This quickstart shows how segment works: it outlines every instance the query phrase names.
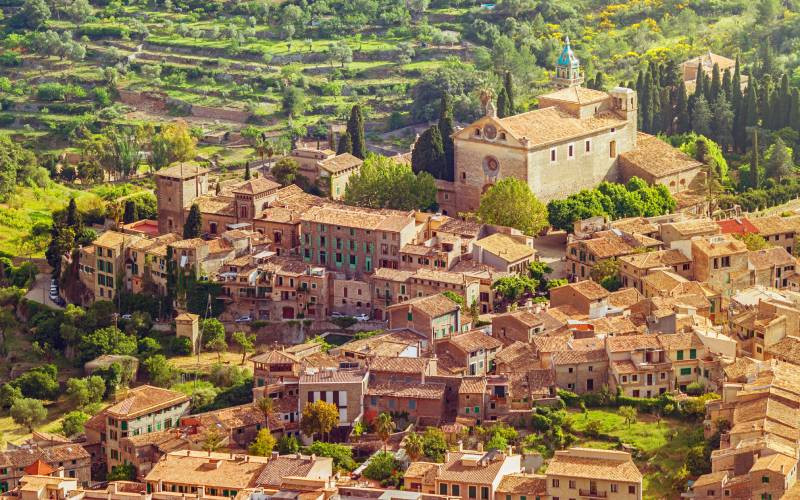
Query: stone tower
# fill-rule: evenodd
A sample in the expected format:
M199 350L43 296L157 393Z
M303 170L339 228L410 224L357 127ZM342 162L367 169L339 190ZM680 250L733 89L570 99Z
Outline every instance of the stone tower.
M182 233L185 220L185 213L195 199L206 194L208 190L208 170L196 165L181 165L158 170L155 175L157 200L158 204L158 220L159 234L172 233Z
M556 72L553 81L556 86L560 88L579 86L583 83L584 79L580 69L580 62L571 49L569 37L566 37L563 49L556 63Z

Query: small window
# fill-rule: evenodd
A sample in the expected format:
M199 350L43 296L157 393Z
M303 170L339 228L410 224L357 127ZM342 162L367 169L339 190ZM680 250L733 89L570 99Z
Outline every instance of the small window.
M630 485L629 484L628 489L629 494L636 494L636 486L634 485Z
M550 153L550 162L556 162L557 158L556 148L551 148Z
M569 144L568 147L568 158L570 159L574 159L575 155L574 144Z
M587 153L591 152L591 140L586 140L585 143L585 152Z

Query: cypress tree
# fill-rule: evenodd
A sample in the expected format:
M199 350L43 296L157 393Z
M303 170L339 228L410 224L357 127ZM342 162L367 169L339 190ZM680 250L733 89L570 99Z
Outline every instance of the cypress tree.
M504 86L499 92L497 99L497 118L503 118L509 116L508 111L508 100Z
M729 69L726 69L723 74L722 81L722 91L725 95L726 98L730 103L732 94L731 89L731 74Z
M66 218L66 227L73 228L77 231L77 230L82 224L82 218L80 213L77 208L76 202L74 197L70 199L67 209Z
M251 174L249 161L246 161L245 166L244 180L250 180L251 178Z
M599 90L603 90L605 85L604 79L604 75L602 72L598 71L595 76L594 85L594 89Z
M707 102L712 102L710 101L711 97L711 79L708 75L704 75L703 82L703 88L704 92L703 95L705 95Z
M721 146L723 151L727 151L733 140L732 136L734 115L730 105L723 92L713 104L713 126L714 138Z
M731 94L730 100L732 104L734 110L738 110L741 104L742 98L741 84L741 80L740 63L739 56L737 55L734 73L732 78L730 90Z
M662 88L660 94L660 120L658 132L666 133L669 134L673 128L674 116L674 112L670 98L670 90L667 88Z
M353 154L353 146L352 139L349 132L346 131L340 138L337 149L337 155L348 153Z
M780 94L780 121L778 129L788 126L790 122L791 106L792 99L791 92L789 85L789 79L787 74L783 74L781 79Z
M124 206L123 223L129 224L138 220L138 208L133 200L126 200Z
M442 175L444 168L444 152L441 135L439 130L438 125L433 125L419 136L412 152L412 170L416 173L423 172L427 172L437 179L443 179Z
M760 157L758 142L758 132L754 127L753 130L752 140L753 146L751 154L750 175L750 187L757 189L759 185L759 155Z
M695 103L695 109L692 118L692 128L695 133L709 137L711 136L711 126L713 118L709 105L704 96L700 95Z
M708 96L709 102L715 102L719 95L722 89L721 75L720 70L718 63L715 63L712 70L712 75L711 84L709 92L710 95Z
M514 96L512 76L510 71L506 71L504 77L504 87L506 94L507 102L508 116L514 115L516 108L514 100L515 96Z
M347 123L347 131L350 135L352 143L352 154L358 158L363 160L366 156L366 145L364 133L364 118L360 106L356 104L352 106L350 117Z
M789 125L792 129L797 130L800 128L800 92L797 88L793 88L791 94L790 106L789 113Z
M772 80L770 75L766 74L760 87L760 93L758 97L756 115L765 126L771 121L769 115L771 110L770 103L770 99L772 92Z
M440 105L440 115L438 125L440 133L442 137L443 147L445 159L444 164L443 179L450 181L454 180L454 142L451 136L454 130L452 115L452 108L449 94L444 92Z
M703 87L704 81L704 74L701 66L699 66L698 71L695 82L695 90L694 94L697 96L706 94Z
M642 109L642 125L641 127L643 131L648 133L652 132L652 128L654 112L652 94L653 88L652 73L647 73L644 78L642 89L642 93L640 95L640 106Z
M682 80L678 86L676 92L676 96L675 115L677 119L676 126L677 132L681 134L689 131L690 125L690 119L688 110L687 95L685 84Z
M200 210L198 205L195 202L191 207L183 229L183 237L186 239L200 237L202 229L202 222Z

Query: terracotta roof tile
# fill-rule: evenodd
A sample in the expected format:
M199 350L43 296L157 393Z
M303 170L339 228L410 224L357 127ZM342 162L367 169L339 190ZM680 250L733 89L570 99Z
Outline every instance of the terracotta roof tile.
M560 101L579 104L588 104L608 100L611 96L606 92L599 90L590 89L586 87L578 86L568 87L552 92L545 94L539 96L539 99L547 99Z
M349 153L345 153L319 161L318 164L320 168L332 174L336 174L346 170L358 168L363 164L363 160L356 157Z
M370 358L369 365L370 371L377 372L409 373L420 375L426 371L430 362L430 358L408 357L397 357L375 356Z
M446 384L438 383L414 384L391 383L383 384L373 385L368 389L367 394L371 396L389 396L399 398L429 399L436 400L443 400Z
M181 404L188 401L189 397L182 393L162 388L147 385L143 385L129 390L123 399L105 409L104 413L120 419L130 419L168 407L175 405Z
M680 150L668 144L657 137L640 132L637 135L636 148L620 154L620 160L623 165L627 163L654 177L658 178L701 167L702 163L697 161L693 158Z
M778 216L767 216L765 217L756 217L749 220L756 229L761 236L774 235L788 233L794 233L796 230L793 224L785 218Z
M620 452L620 460L614 460L603 458L595 458L573 455L574 450L557 451L547 468L546 476L561 476L627 482L638 482L642 481L642 475L627 453ZM621 455L627 455L626 459Z
M461 379L459 387L459 394L483 394L486 389L487 382L485 377L465 377Z
M504 345L500 341L486 334L481 330L473 330L468 332L455 334L446 341L457 347L466 353L468 353L482 349L497 349Z
M477 240L474 244L480 247L484 250L508 262L513 263L528 258L532 258L536 253L534 249L527 245L519 241L519 239L507 234L501 233L496 233L481 239Z
M528 138L528 148L534 148L571 139L585 136L616 127L626 126L627 122L614 113L600 113L587 118L578 118L555 107L547 107L508 117L499 120L501 127L506 129L511 135L519 140Z
M435 318L459 310L458 304L442 294L437 294L429 296L415 297L401 303L390 306L387 310L391 310L399 308L402 309L412 306L420 310L429 316Z
M609 352L613 353L618 352L634 351L640 349L659 349L661 346L657 335L644 334L646 335L632 335L608 337L606 340Z

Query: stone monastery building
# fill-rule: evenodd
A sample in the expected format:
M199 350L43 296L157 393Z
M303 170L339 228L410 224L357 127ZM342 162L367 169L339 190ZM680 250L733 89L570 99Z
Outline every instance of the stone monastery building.
M666 184L673 194L690 191L691 185L700 172L701 164L660 140L637 132L637 95L632 89L617 87L607 92L582 87L583 78L578 60L567 41L558 60L554 83L560 89L538 97L538 109L503 118L497 117L490 95L481 96L485 115L454 134L455 170L454 183L439 181L439 202L444 213L450 215L477 210L482 193L503 177L514 177L526 181L539 199L545 202L596 186L601 181L626 181L635 175L649 182Z

